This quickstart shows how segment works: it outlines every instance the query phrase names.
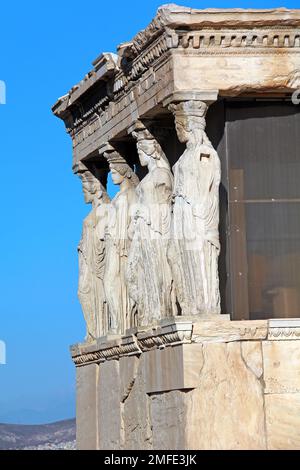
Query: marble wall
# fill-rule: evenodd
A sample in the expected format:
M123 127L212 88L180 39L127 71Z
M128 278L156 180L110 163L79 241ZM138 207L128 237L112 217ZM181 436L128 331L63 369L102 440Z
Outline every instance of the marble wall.
M93 448L110 450L117 449L153 449L157 450L196 449L300 449L300 320L243 321L233 322L227 320L192 322L177 321L142 333L135 332L136 352L125 353L121 339L112 343L113 348L111 360L107 349L104 362L90 362L99 348L85 345L73 351L73 358L77 366L77 444L79 449Z

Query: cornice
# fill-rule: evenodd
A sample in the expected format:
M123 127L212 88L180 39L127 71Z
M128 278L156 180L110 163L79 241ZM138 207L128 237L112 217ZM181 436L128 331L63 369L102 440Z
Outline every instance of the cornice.
M154 40L163 31L183 29L181 30L201 30L207 28L211 28L218 30L242 28L248 29L268 27L269 28L281 26L282 27L295 27L300 26L300 9L296 9L290 10L285 8L271 9L207 9L201 10L184 7L173 4L168 4L159 8L155 17L149 25L135 36L131 43L131 47L136 55L146 48L148 44Z
M267 10L219 9L198 10L170 4L159 8L156 16L147 27L136 35L131 42L119 45L119 56L112 53L101 54L93 63L94 68L85 76L83 80L57 101L53 107L53 113L64 120L66 110L78 102L85 93L98 82L111 82L112 95L108 92L108 100L118 99L124 90L134 82L151 66L170 50L196 50L199 55L257 54L292 52L300 52L300 9L290 10L283 8ZM122 57L128 58L122 71Z
M100 338L92 343L85 343L72 346L71 351L72 359L77 367L93 363L99 363L110 360L117 360L122 357L142 354L151 350L177 346L184 344L220 342L225 343L236 341L265 341L300 340L300 319L249 320L245 321L231 321L227 315L220 315L208 318L178 317L162 320L158 325L144 329L134 329L129 331L124 336Z
M199 31L182 31L165 32L156 38L154 42L132 61L131 66L126 72L115 68L112 81L107 83L107 93L87 111L81 113L80 117L73 121L68 121L67 129L69 133L73 129L79 132L92 117L96 120L102 115L110 102L118 107L118 102L125 96L129 94L131 90L146 73L157 67L166 60L170 54L176 55L181 54L193 56L228 56L243 55L248 56L294 54L300 54L300 29L296 31L291 29L283 28L278 29L274 27L269 30L265 29L249 31L242 29L217 31L210 29ZM67 110L72 104L80 108L80 94L76 91L79 97L76 101L74 94L71 98L63 97L60 109L56 114L61 116L62 110ZM87 82L84 87L87 88Z

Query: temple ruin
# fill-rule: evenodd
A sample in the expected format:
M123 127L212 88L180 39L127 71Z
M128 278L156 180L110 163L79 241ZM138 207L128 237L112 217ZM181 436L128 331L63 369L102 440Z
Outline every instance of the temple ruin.
M117 53L103 53L94 61L92 70L53 106L53 113L64 122L73 144L73 172L81 178L85 201L91 205L91 211L85 220L78 250L80 268L78 293L87 326L86 340L70 348L77 375L77 446L81 449L300 449L300 118L300 10L275 9L271 10L196 10L171 4L162 6L151 23L130 41L118 46ZM107 192L108 172L120 190L112 200Z

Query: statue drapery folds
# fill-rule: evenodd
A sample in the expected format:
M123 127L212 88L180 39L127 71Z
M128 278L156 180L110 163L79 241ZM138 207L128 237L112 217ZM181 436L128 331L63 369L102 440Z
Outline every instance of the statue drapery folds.
M168 161L160 145L150 132L142 124L138 122L132 134L136 140L138 153L141 165L147 167L148 173L137 187L137 208L134 218L133 239L130 251L127 272L127 280L130 294L137 306L138 314L138 324L143 326L154 323L165 317L170 317L173 313L174 295L173 297L171 271L167 261L167 248L170 236L171 218L171 200L173 184L173 178Z
M79 272L78 295L82 308L87 328L87 333L86 340L90 341L98 337L106 334L108 314L103 282L105 259L105 247L104 232L107 222L107 205L110 201L105 188L100 179L88 170L84 170L79 173L82 182L83 192L86 203L92 204L92 209L83 222L82 237L78 247L79 263Z
M205 132L205 117L208 106L204 101L186 101L176 104L169 105L175 116L175 124L179 140L186 144L186 150L173 167L174 177L172 232L168 253L169 262L172 268L177 297L183 315L206 314L215 314L220 313L220 301L218 275L218 258L220 249L218 228L219 222L219 187L221 175L219 158Z
M138 121L128 130L136 142L138 156L141 166L147 167L148 173L140 182L133 169L113 147L107 144L102 152L109 165L113 182L121 188L111 202L102 183L88 171L81 174L86 202L93 203L93 209L84 222L82 239L79 246L80 273L79 280L79 296L87 324L88 338L92 339L105 334L124 334L128 328L150 326L165 318L180 315L188 316L193 315L211 316L220 313L220 300L218 274L219 238L219 187L221 175L219 158L205 132L205 118L208 106L204 101L194 99L171 103L168 108L174 113L176 130L179 140L186 145L186 149L173 167L173 175L168 160L161 146L153 134L142 122Z
M104 279L104 285L109 311L109 320L108 331L112 334L119 334L123 333L134 324L134 302L129 296L125 276L130 244L131 242L129 232L133 210L132 207L136 202L136 187L139 181L133 170L117 152L105 152L104 155L108 160L111 172L113 183L120 186L120 190L111 202L109 209L109 217L105 235L107 252Z

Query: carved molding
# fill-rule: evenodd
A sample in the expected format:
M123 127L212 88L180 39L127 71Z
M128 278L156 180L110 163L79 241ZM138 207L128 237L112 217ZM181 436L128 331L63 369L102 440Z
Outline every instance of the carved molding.
M186 31L180 32L170 31L166 32L159 37L144 51L137 57L133 60L130 72L126 74L121 71L116 76L113 90L116 99L131 81L137 79L168 51L176 49L180 52L190 50L194 50L198 54L212 55L237 54L252 54L280 53L293 50L298 53L300 52L300 32L292 29L281 29L277 26L275 29L259 30L226 30L219 31L213 30L205 30L188 32Z
M270 56L288 56L292 62L296 54L300 55L300 16L298 10L275 9L271 10L198 10L172 5L161 6L153 21L130 42L120 45L118 56L110 53L103 54L93 63L94 69L88 73L80 83L76 85L54 105L53 112L64 121L73 142L75 159L83 158L96 149L86 150L94 138L100 140L109 140L126 128L120 130L119 121L130 121L130 114L137 120L142 105L149 100L150 95L164 94L166 83L170 83L171 92L173 75L172 68L177 56L201 57ZM242 84L244 92L282 88L289 90L297 89L299 80L280 79L274 71L274 75L262 84L258 77L257 84L253 77L251 84ZM234 82L231 87L226 86L232 95L241 92L241 87ZM95 101L90 101L90 96L86 94L93 87L98 88L94 93ZM170 70L164 69L165 63ZM118 115L126 110L122 117ZM164 68L162 76L160 72Z
M300 328L272 328L269 330L269 334L268 339L272 340L276 339L277 340L287 340L300 339Z
M138 344L137 338L134 334L130 334L130 335L122 337L121 339L120 350L120 357L124 356L128 356L140 354L142 352Z
M108 360L117 359L120 355L120 339L110 341L105 338L102 338L90 344L82 344L71 348L71 353L73 361L76 366L95 362L97 363L102 362Z
M99 363L108 360L118 359L123 356L127 356L140 354L141 350L138 345L136 337L131 334L115 340L110 340L104 337L91 344L83 344L70 347L72 359L76 366L92 363Z
M72 358L75 365L79 366L91 363L98 363L119 358L125 356L138 355L145 351L155 348L165 347L171 345L187 343L191 342L193 324L192 321L182 322L174 322L154 328L147 331L131 333L113 340L104 337L92 343L75 345L70 348Z
M163 31L171 31L186 30L190 31L199 30L203 31L208 30L221 31L225 31L229 29L258 30L287 29L300 25L300 19L299 10L288 10L284 8L268 10L218 9L209 9L201 10L170 4L159 8L155 17L147 27L136 35L131 43L133 52L137 55L156 39L159 34Z
M278 319L279 320L270 320L269 323L268 340L300 340L300 319L286 319L282 320Z
M142 351L148 351L148 350L181 344L190 343L192 338L192 322L188 322L180 326L177 323L175 328L171 326L171 324L169 328L161 328L147 332L143 333L138 333L138 341Z
M201 55L208 56L263 55L282 54L300 54L300 33L294 29L283 29L278 27L261 30L233 30L218 31L214 30L188 31L177 32L172 30L165 31L158 37L132 61L130 68L126 73L121 70L117 71L110 85L112 96L108 93L87 111L74 121L68 124L67 130L71 135L75 147L95 132L103 127L121 111L129 106L140 96L156 83L157 79L155 70L169 58L171 54L188 54L192 56L197 56Z
M179 320L162 320L159 325L143 331L135 329L130 331L125 335L116 339L105 337L91 343L86 343L75 345L70 348L73 361L77 367L92 363L99 363L108 360L116 360L124 356L139 355L150 350L163 348L181 344L215 342L213 343L239 341L265 341L300 340L300 319L230 321L229 316L225 315L222 319L205 318L197 321L193 319Z
M93 62L94 68L76 85L54 105L53 112L65 121L67 129L73 140L74 147L88 139L93 134L104 126L125 108L130 108L137 98L157 82L156 72L172 55L209 56L234 56L239 55L252 56L265 55L300 54L300 17L299 10L276 9L269 10L215 9L198 10L179 6L172 4L162 6L150 24L136 35L131 42L119 45L119 54L108 53L102 54ZM86 102L86 93L94 86L98 87L97 102ZM255 82L252 88L256 87Z
M243 53L245 49L255 50L260 48L265 49L278 49L293 48L300 49L300 33L293 30L281 30L277 28L274 30L253 30L255 31L237 30L225 31L217 32L212 30L208 31L182 33L178 33L174 46L183 49L206 49L210 50L216 48L218 53L223 48L241 48Z

